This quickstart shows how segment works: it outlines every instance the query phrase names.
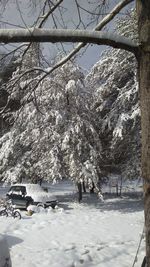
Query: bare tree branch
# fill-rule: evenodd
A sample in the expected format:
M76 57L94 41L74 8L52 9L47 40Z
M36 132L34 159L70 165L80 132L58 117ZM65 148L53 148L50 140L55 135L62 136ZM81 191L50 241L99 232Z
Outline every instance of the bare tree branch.
M56 5L52 8L45 14L42 16L42 20L39 24L38 27L41 28L42 28L43 25L47 19L54 11L63 1L64 0L59 0Z
M108 40L109 38L106 40L105 38L105 41L101 39L102 35L101 33L101 38L99 34L99 33L93 31L99 31L115 17L120 11L123 8L130 3L134 1L132 0L123 0L123 1L116 5L108 15L96 26L94 30L89 32L91 36L91 42L97 43L99 39L99 44L101 44L105 42L105 44L111 45L114 47L122 48L127 50L132 52L136 54L138 50L138 46L137 45L133 43L128 44L128 42L126 38L127 43L124 48L123 48L124 44L124 42L118 43L116 41L116 36L113 37L115 37L113 41ZM80 42L68 55L63 58L57 63L47 72L40 77L39 78L36 84L33 89L33 92L36 88L42 81L45 78L55 70L64 64L79 52L81 48L85 46L89 41L89 36L87 35L83 42ZM71 30L71 36L67 37L66 34L67 33L65 29L64 31L64 39L68 38L69 40L66 41L71 41L77 42L77 40L81 40L78 35L76 37L74 34L74 40L71 39L72 34L73 34ZM59 37L62 42L62 30L61 33ZM21 77L23 77L24 73L16 80L19 81ZM30 93L28 98L30 98L32 94L32 92ZM53 43L54 39L53 41L52 38L55 36L51 36L51 40ZM26 86L32 82L30 80L29 82ZM3 111L7 109L5 107L4 110L0 112L3 113ZM3 34L7 37L7 33ZM35 69L31 70L28 70L29 72L34 70ZM0 36L0 42L1 40L1 34ZM9 103L9 99L8 101L7 105ZM33 37L33 35L29 37ZM35 34L34 30L33 33ZM36 31L38 30L37 28ZM91 35L94 34L93 36Z
M0 23L4 25L7 25L20 28L25 28L25 27L18 24L11 23L7 21L0 20Z
M110 14L107 15L93 30L99 31L115 17L125 6L134 1L135 0L124 0L118 4L111 10ZM87 45L86 43L79 43L71 52L57 63L55 65L53 68L54 69L51 69L49 74L53 72L54 70L58 68L64 64L69 60L75 56L81 49ZM44 77L45 79L45 74Z
M86 28L82 20L80 11L80 7L77 0L75 0L76 6L77 7L78 19L79 21L77 26L76 27L77 30L82 23L84 30Z
M93 30L99 31L103 29L102 28L112 20L125 6L134 1L135 0L124 0L122 1L118 4L111 10L110 14L109 14L105 17L103 19ZM66 63L66 62L78 53L81 49L82 48L86 46L86 43L79 43L72 51L55 65L54 68L55 69Z
M21 45L17 47L13 50L6 54L2 57L1 56L0 60L3 60L10 55L15 54L15 51L16 53L19 49L20 51L22 47L27 46L27 44L21 44Z
M48 12L43 14L42 17L40 17L38 18L34 27L35 28L37 24L38 29L39 28L43 28L42 27L48 18L56 9L57 8L58 8L63 1L64 0L60 0L55 4L57 5L55 5L51 8L50 8ZM24 51L22 57L23 58L31 46L32 42L30 42L27 47ZM43 13L47 2L47 0L46 0L44 4L43 11ZM38 24L38 20L40 19L42 18L41 22ZM30 72L31 72L31 70L27 70ZM34 71L37 69L32 70Z

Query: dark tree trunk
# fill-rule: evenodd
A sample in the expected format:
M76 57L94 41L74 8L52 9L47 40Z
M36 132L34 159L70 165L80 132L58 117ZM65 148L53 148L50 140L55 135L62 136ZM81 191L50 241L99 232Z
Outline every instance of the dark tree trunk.
M145 222L146 246L146 253L147 267L150 267L150 0L136 0L137 8L138 21L139 37L140 44L139 67L139 76L140 96L141 116L142 150L142 174L144 181L144 200Z
M146 267L146 256L145 256L142 263L141 267Z
M83 188L83 192L86 193L85 181L84 183L84 180L82 184Z
M82 198L82 183L80 182L77 183L78 191L78 198L79 204L81 202Z
M94 193L95 186L93 180L92 183L92 187L90 189L90 193Z

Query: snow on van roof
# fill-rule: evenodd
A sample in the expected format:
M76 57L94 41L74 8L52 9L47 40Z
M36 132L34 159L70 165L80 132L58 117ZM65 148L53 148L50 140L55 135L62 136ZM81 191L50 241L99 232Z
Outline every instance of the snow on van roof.
M34 191L43 191L43 188L38 184L29 184L25 183L27 184L15 184L11 186L24 186L29 190L33 192Z

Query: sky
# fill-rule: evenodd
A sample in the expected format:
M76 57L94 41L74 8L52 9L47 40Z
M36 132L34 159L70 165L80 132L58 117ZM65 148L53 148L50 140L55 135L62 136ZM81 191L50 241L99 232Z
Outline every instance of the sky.
M1 13L0 20L0 27L2 28L4 27L9 28L14 26L7 24L3 25L2 21L16 25L16 27L27 27L32 26L36 19L41 9L40 3L35 10L31 1L27 0L21 1L13 0L9 0L8 3ZM79 65L81 65L85 70L88 69L96 63L99 59L102 52L106 47L104 46L93 45L89 45L88 48L81 50L80 56L79 56L77 61ZM79 20L78 11L75 5L75 0L64 0L63 5L64 9L63 10L65 17L65 22L66 26L70 28L74 28L78 24ZM61 45L57 44L45 44L43 47L43 52L47 59L54 58L58 52L58 48L62 49ZM102 13L109 12L112 8L116 4L121 1L117 0L107 0L107 9L102 8ZM91 11L95 6L87 3L93 1L81 0L79 2L82 6L82 7L86 8ZM85 23L86 24L90 22L91 15L87 13L81 11L81 14ZM60 28L62 23L60 20L60 16L57 11L55 14L55 18L57 21L58 27ZM114 30L115 20L107 26L107 30ZM50 19L45 25L45 27L52 27L52 20ZM70 44L65 44L64 46L65 50L71 49L73 46ZM12 46L7 46L7 48L12 49L15 44ZM89 29L91 29L95 26L90 24ZM96 0L92 3L98 3L101 1ZM38 3L41 1L35 1ZM131 8L131 5L128 7Z

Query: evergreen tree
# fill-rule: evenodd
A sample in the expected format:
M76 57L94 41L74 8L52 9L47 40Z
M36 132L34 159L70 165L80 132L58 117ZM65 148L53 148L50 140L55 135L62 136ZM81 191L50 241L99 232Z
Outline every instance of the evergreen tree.
M140 176L140 115L138 97L138 88L136 68L136 61L131 53L120 50L108 49L103 54L99 62L95 65L86 79L87 86L93 89L93 101L91 107L92 110L95 115L95 119L97 123L99 134L103 149L103 157L104 161L101 167L105 176L111 173L116 173L122 175L124 179L131 178L136 178ZM128 15L125 20L119 20L117 26L117 31L126 36L127 35L137 40L137 22L135 12L131 11L130 18Z

